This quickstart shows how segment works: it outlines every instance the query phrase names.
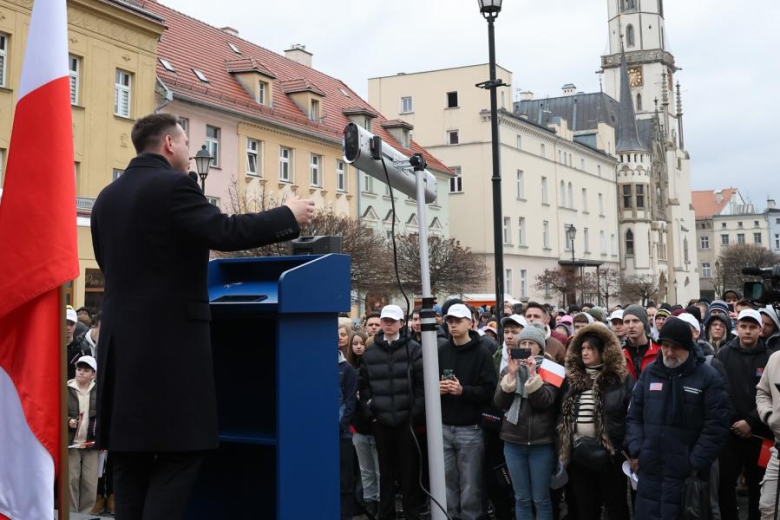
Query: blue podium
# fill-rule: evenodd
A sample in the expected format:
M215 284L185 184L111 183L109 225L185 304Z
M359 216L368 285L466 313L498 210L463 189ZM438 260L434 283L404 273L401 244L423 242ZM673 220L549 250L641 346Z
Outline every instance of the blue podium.
M347 255L330 254L322 256L268 257L213 260L209 267L209 296L212 314L211 334L218 404L220 448L209 455L204 463L188 509L187 519L252 519L297 520L308 518L335 520L339 518L339 465L337 337L337 315L350 309L350 261Z

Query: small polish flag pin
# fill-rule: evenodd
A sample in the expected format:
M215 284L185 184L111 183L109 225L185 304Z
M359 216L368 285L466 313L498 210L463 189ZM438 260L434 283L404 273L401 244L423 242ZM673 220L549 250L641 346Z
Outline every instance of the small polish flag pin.
M651 391L662 391L663 387L663 383L659 382L654 382L650 384L649 389Z
M545 359L540 366L538 372L542 380L551 384L560 388L565 378L565 370L563 366L552 361Z

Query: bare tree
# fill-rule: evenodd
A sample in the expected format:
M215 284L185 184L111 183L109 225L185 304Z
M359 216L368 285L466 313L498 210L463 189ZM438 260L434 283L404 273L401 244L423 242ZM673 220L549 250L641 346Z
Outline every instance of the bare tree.
M582 287L582 279L577 272L570 269L565 269L558 267L545 269L543 273L536 276L534 287L537 291L542 291L546 294L553 292L561 293L563 302L575 303L577 289Z
M301 236L322 235L333 235L342 237L342 252L351 256L351 290L362 294L370 290L377 291L386 290L390 282L389 272L391 268L390 257L385 239L364 222L344 216L338 215L331 211L320 209L315 212L311 223L301 229ZM271 193L262 188L254 190L241 189L235 180L229 187L230 213L256 212L275 208L284 204L286 197ZM215 253L220 257L277 256L291 254L290 242L285 242L241 251Z
M770 267L779 262L780 257L769 249L755 244L737 244L727 247L722 250L718 258L715 275L716 290L720 289L718 294L722 295L725 290L734 289L741 292L744 283L757 280L752 276L741 274L742 267Z
M598 273L594 272L588 272L585 276L584 285L587 291L596 295L599 305L603 305L609 309L610 307L610 300L615 301L620 299L622 295L621 289L622 277L619 270L611 268L599 269Z
M486 274L485 265L482 258L472 253L470 249L461 245L459 241L453 238L443 238L429 234L428 241L431 289L433 294L460 294L481 288L485 284ZM398 253L399 273L405 287L417 295L422 294L419 238L418 234L409 234L396 237Z
M621 282L621 294L625 301L635 302L640 301L642 305L646 305L647 301L651 299L655 299L658 293L659 289L658 277L653 274L645 274L643 275L632 275L623 278Z

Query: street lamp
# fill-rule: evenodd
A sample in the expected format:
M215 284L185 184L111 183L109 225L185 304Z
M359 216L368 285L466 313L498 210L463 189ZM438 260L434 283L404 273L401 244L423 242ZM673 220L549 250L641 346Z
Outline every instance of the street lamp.
M498 116L497 111L497 88L507 85L501 80L497 80L496 75L495 41L494 22L501 10L502 0L478 0L480 12L488 23L489 53L489 80L475 85L490 91L492 155L493 218L495 286L496 304L496 316L499 338L503 337L501 323L503 314L504 292L503 245L502 228L502 209L500 163Z
M678 281L675 277L675 279L673 283L675 291L675 302L673 303L677 304L678 302Z
M574 244L577 230L573 224L570 224L566 232L567 237L569 241L572 253L572 272L576 275L575 250ZM574 295L575 305L577 300L576 295L576 277L574 283Z
M202 145L202 148L196 154L194 158L195 159L197 172L201 180L202 190L205 195L205 182L208 175L211 164L212 158L207 149L206 145Z

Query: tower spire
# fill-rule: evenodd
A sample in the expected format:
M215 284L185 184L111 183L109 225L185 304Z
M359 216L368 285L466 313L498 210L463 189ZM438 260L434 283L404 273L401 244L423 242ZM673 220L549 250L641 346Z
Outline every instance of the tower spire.
M647 151L641 143L639 139L637 127L636 116L630 87L625 52L621 41L621 75L620 82L621 86L620 95L620 115L618 127L618 136L616 148L616 152L622 152Z
M678 81L676 86L677 104L677 110L679 133L679 147L683 150L685 150L684 144L683 121L683 114L681 96L681 91L680 82Z

